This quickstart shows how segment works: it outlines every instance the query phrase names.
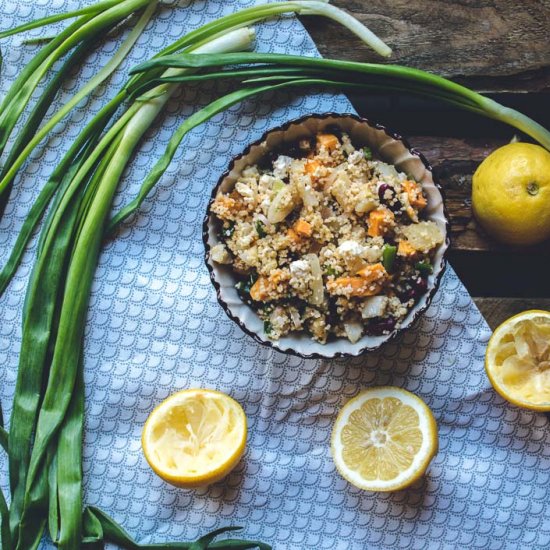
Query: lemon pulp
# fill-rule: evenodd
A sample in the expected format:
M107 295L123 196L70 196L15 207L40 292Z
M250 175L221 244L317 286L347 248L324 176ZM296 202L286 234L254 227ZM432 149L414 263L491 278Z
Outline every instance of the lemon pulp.
M486 357L486 369L493 386L504 398L518 405L543 410L550 410L550 312L533 310L522 313L506 321L496 329L488 345Z
M423 474L437 449L437 427L431 411L421 400L409 392L398 388L383 387L367 390L349 402L340 413L334 427L332 443L333 458L338 469L345 478L357 487L374 491L388 491L401 489L411 484Z
M243 411L239 404L227 395L210 390L187 390L171 396L152 412L144 427L142 442L145 455L152 468L165 480L180 486L193 486L209 484L228 474L242 456L246 440L246 419Z

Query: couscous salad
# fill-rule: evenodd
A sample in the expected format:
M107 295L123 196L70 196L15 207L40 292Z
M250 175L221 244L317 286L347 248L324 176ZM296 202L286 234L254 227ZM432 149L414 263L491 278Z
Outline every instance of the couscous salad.
M427 203L421 185L389 165L374 158L369 148L356 148L347 134L337 131L318 134L314 139L303 139L283 151L272 154L259 164L244 168L231 193L218 193L210 209L220 222L220 242L211 249L211 260L221 264L230 264L239 280L237 287L241 296L257 313L264 322L265 334L273 340L292 332L305 331L322 344L335 337L346 337L354 343L365 334L387 334L397 327L418 298L427 291L426 277L431 273L433 253L446 237L434 222L422 218Z

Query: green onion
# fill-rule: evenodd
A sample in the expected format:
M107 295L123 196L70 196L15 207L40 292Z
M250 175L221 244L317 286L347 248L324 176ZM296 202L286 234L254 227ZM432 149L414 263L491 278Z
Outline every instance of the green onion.
M15 160L12 161L9 168L0 182L0 193L13 179L19 169L34 149L59 122L79 103L109 77L125 58L143 31L150 19L157 5L157 0L153 0L149 5L132 31L121 46L107 64L84 86L50 118L50 119L34 136L28 143Z
M492 118L508 124L526 133L546 148L550 150L550 132L530 118L515 110L501 105L493 100L442 77L420 70L397 65L385 65L277 54L245 53L215 56L199 55L194 56L183 54L160 57L139 65L131 73L136 73L163 68L205 68L247 64L262 64L262 71L270 64L276 67L301 68L307 69L302 80L315 80L328 86L345 88L366 89L387 89L420 95L448 103L459 108ZM300 77L293 72L286 82L293 80L297 82ZM270 77L263 77L253 82L269 82ZM311 74L311 69L317 70L315 76ZM227 71L227 77L231 78L231 71ZM186 81L183 76L180 81Z
M1 524L0 529L0 542L3 548L7 550L11 550L12 546L10 529L9 528L9 510L3 493L0 488L0 520Z
M263 324L264 331L267 336L271 335L273 329L272 324L270 321L266 320Z
M373 156L372 150L368 147L363 147L363 151L364 157L366 160L372 160Z
M331 266L327 266L324 270L325 275L330 276L337 276L339 273L339 271L333 267Z
M80 44L80 48L59 73L64 77L72 67L89 52L97 37L111 29L134 12L149 5L156 4L156 0L110 0L82 10L43 19L0 34L0 38L39 26L70 17L81 16L44 46L33 59L21 72L0 104L0 156L4 151L11 134L30 101L32 95L39 83L58 60ZM42 99L25 125L23 133L17 140L9 156L0 173L0 215L5 206L14 174L17 169L10 171L11 166L20 158L19 167L28 156L29 150L23 154L23 150L38 128L53 98L61 86L62 78L56 76L48 86ZM68 106L60 111L60 115L52 125L40 132L40 138L34 140L34 146L43 138L45 134L81 100L110 75L123 58L117 54L117 62L109 63L78 95ZM123 49L133 44L132 40L126 40Z
M415 268L420 272L421 276L426 277L432 273L433 273L433 266L427 261L422 261L415 264Z
M392 272L396 257L397 250L396 246L386 244L383 248L382 253L382 263L385 269L388 273Z
M259 276L254 272L244 281L239 281L236 285L237 290L242 293L249 297L250 291L252 287L257 280Z
M247 550L252 549L271 550L271 546L261 542L229 539L218 542L213 542L214 538L224 533L242 529L234 526L221 528L205 535L193 543L142 544L137 543L105 513L98 509L90 506L85 509L84 516L84 528L85 536L83 540L84 544L102 543L106 540L132 550L160 550L164 549L197 550L232 550Z
M0 32L0 39L16 34L44 26L53 23L67 19L74 18L81 15L94 15L101 11L119 4L121 0L104 0L104 1L70 12L66 12L59 14L38 19L6 31Z
M265 225L259 220L258 220L255 225L256 230L260 238L263 238L267 236L267 233L265 229Z

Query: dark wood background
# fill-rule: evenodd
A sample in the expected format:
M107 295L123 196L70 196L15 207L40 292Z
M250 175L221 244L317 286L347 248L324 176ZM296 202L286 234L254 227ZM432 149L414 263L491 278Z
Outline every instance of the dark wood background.
M387 62L402 64L438 73L479 91L508 106L516 108L550 129L550 0L332 0L333 4L347 10L363 22L393 48L393 55ZM472 175L478 165L493 149L510 141L519 132L508 126L409 95L348 95L359 113L404 135L412 145L423 152L434 168L435 175L444 189L451 224L452 242L449 261L463 281L492 328L508 317L526 309L550 309L550 242L528 249L513 248L496 243L485 234L472 218L470 194ZM339 26L320 18L303 17L302 21L315 40L323 56L360 61L385 62L354 37L342 32Z

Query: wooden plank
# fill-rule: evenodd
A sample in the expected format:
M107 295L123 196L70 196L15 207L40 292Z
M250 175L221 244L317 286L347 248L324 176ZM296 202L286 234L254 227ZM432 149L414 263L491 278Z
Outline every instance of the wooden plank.
M474 301L489 325L493 330L504 321L514 315L523 311L531 309L540 309L550 311L550 298L494 298L474 297Z
M481 90L550 91L550 62L548 32L550 25L550 2L543 0L391 0L370 0L366 2L358 0L334 0L333 4L347 10L367 25L394 49L391 62L432 71L450 77L465 77L467 83ZM369 51L354 37L342 32L338 25L321 19L303 17L302 21L315 40L322 55L344 59L380 61L379 57Z

